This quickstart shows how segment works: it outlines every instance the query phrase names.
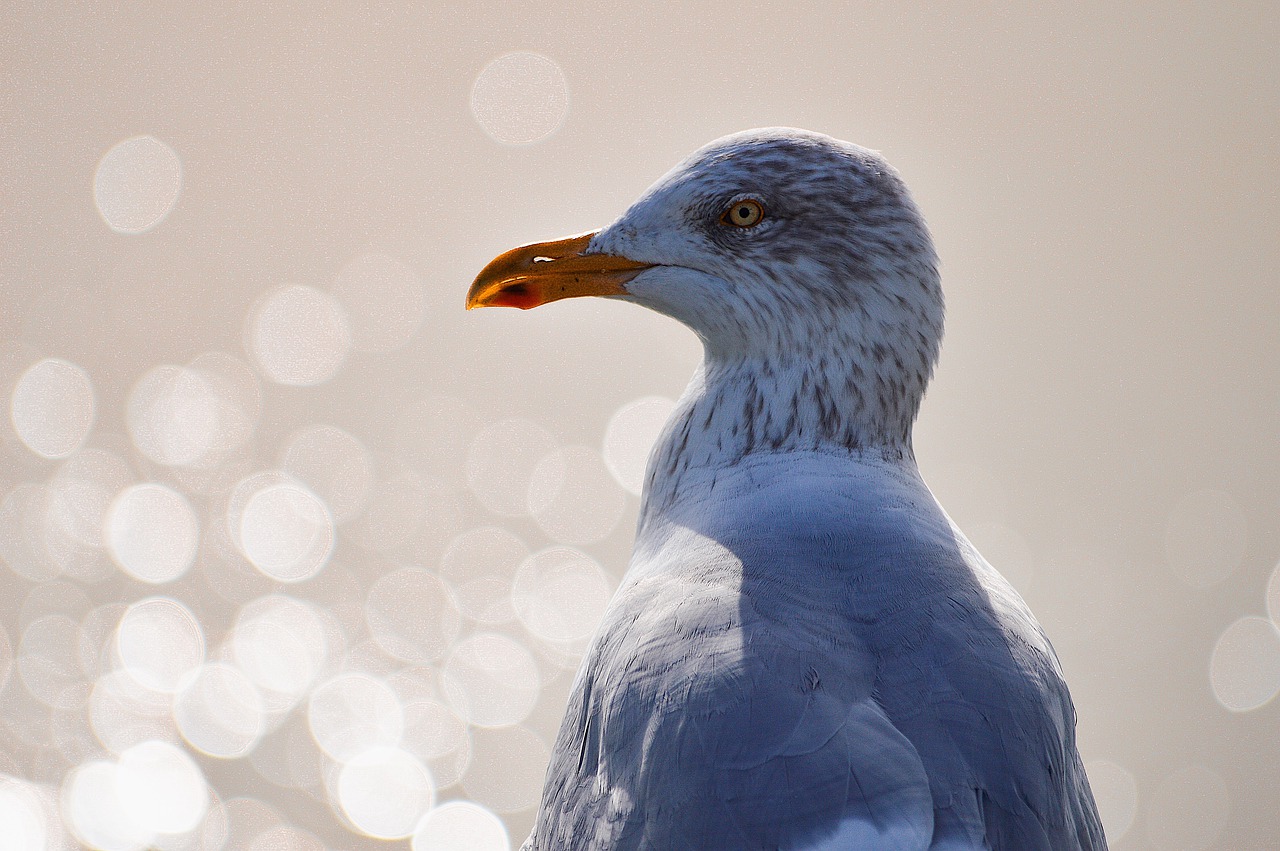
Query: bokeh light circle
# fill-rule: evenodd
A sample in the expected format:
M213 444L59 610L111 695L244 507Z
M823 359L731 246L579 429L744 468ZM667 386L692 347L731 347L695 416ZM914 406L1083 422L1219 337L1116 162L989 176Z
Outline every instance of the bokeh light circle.
M244 673L234 666L222 662L203 665L185 680L173 703L174 720L184 739L193 747L208 755L223 758L241 757L250 752L258 742L265 730L265 707L260 693Z
M512 591L513 606L521 622L538 637L554 642L566 642L584 639L590 636L598 625L610 598L611 588L609 580L599 563L583 552L569 547L552 547L528 557L518 569Z
M519 566L529 554L529 549L523 541L508 530L500 527L482 527L464 532L449 543L441 559L442 574L449 582L460 610L469 618L485 624L500 624L511 620L515 617L510 595L512 583Z
M326 506L314 493L292 482L278 482L259 489L249 497L240 514L239 535L241 546L247 559L266 576L281 582L299 582L315 576L327 562L334 547L334 524Z
M0 775L0 846L7 851L44 851L54 843L45 844L51 838L45 807L37 791L32 784L16 778Z
M380 746L362 752L343 765L338 778L338 798L343 811L355 827L368 835L383 839L400 839L410 835L421 818L431 807L434 801L434 786L429 772L417 759L399 748Z
M197 466L219 448L217 443L220 432L220 400L208 376L198 370L172 365L161 365L152 369L136 382L129 395L127 413L129 433L140 452L158 463L174 466Z
M443 788L458 781L470 763L470 738L466 723L449 708L431 698L420 698L408 701L404 707L405 726L402 747L420 759L429 769L438 787Z
M651 396L637 399L622 406L614 413L607 424L602 444L602 454L609 471L620 485L629 492L637 496L641 495L648 457L653 446L675 407L675 402L667 397Z
M433 809L424 817L414 831L411 846L412 851L511 851L510 841L505 825L499 817L485 807L470 801L451 801Z
M1272 621L1264 617L1246 616L1235 621L1224 630L1214 645L1209 666L1210 683L1214 696L1223 707L1234 712L1244 712L1256 709L1270 702L1280 690L1280 632Z
M120 141L100 159L94 176L93 189L94 201L103 219L111 229L119 233L138 234L151 230L167 216L177 201L182 185L181 161L172 148L149 134Z
M132 480L132 473L127 463L118 455L110 451L94 448L86 448L81 450L61 465L57 473L49 483L49 508L53 526L76 544L97 550L105 547L104 532L106 515L112 501Z
M156 483L144 483L125 488L112 503L105 518L105 536L108 549L114 561L129 575L144 582L155 584L170 582L186 573L195 559L199 541L199 521L193 509L183 496L170 488Z
M147 688L123 670L113 670L99 676L92 686L89 701L89 715L92 731L105 748L117 754L145 741L176 739L170 715L172 696Z
M148 741L135 746L121 754L116 778L117 792L122 805L132 821L153 833L173 834L191 831L200 824L208 808L209 794L204 776L192 758L182 749L164 741Z
M309 487L329 508L336 522L342 523L358 514L365 504L374 480L372 461L368 452L358 439L336 426L319 424L300 429L291 436L281 458L281 469Z
M133 603L125 612L120 621L116 636L116 648L124 671L145 688L168 694L175 693L186 676L204 663L205 645L202 627L190 610L178 601L165 597L152 597Z
M561 543L583 545L600 542L617 527L626 506L625 497L596 451L583 446L570 446L552 452L540 460L531 474L528 495L529 511L539 526L551 539Z
M508 637L491 633L481 633L468 637L456 645L445 664L441 676L444 693L455 712L471 724L480 727L508 726L520 723L532 712L539 696L541 681L534 659L524 647Z
M53 358L39 361L24 372L15 386L11 396L11 421L18 436L31 451L45 458L64 458L75 452L87 437L95 418L95 404L93 388L88 374L81 368L67 361Z
M351 334L345 312L333 296L308 286L290 285L273 291L260 302L250 316L248 335L249 348L264 375L274 382L285 385L304 386L319 384L332 378L344 363L351 345Z
M156 832L140 824L124 806L119 780L119 768L115 762L93 761L78 766L64 779L61 807L70 828L77 839L85 845L103 851L140 851L151 844Z
M472 115L485 133L498 142L513 145L533 144L550 136L562 125L568 113L569 95L565 75L557 63L543 55L531 52L520 51L507 54L490 61L479 74L473 86L470 100Z
M323 671L328 658L329 649L323 622L312 604L283 595L271 595L251 602L242 609L233 630L231 656L236 666L257 686L265 692L264 697L269 706L283 710L303 696L313 682Z
M348 762L369 749L382 746L397 747L400 743L404 728L403 710L393 690L383 682L363 674L348 672L326 681L312 692L308 708L308 722L314 738L324 752L338 762Z

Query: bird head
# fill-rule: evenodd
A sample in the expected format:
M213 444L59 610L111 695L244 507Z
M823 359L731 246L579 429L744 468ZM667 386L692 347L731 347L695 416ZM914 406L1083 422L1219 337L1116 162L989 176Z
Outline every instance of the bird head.
M768 128L729 135L698 150L657 182L617 220L601 230L556 241L518 247L496 258L478 275L467 296L467 307L500 306L530 308L567 297L595 295L632 301L678 319L699 335L712 353L784 358L812 350L816 341L836 337L887 356L897 352L928 373L938 352L943 310L936 255L924 221L897 172L875 152L824 135L787 128Z

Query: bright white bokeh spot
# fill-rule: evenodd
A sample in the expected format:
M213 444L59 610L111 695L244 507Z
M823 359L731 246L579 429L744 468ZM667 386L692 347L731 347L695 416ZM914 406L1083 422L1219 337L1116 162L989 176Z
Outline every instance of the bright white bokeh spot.
M487 808L470 801L451 801L433 809L424 817L414 832L411 844L412 851L512 851L506 827L500 818Z
M347 762L367 750L380 746L397 747L400 743L404 728L403 710L393 690L383 682L360 673L345 673L333 678L316 688L311 695L308 711L308 720L313 737L324 752L338 762Z
M1247 615L1237 620L1226 628L1215 643L1209 666L1210 682L1215 698L1226 708L1234 712L1243 712L1256 709L1271 701L1280 690L1280 633L1270 619Z
M620 407L611 418L605 430L602 446L604 460L610 472L618 483L630 493L639 496L642 491L648 455L675 407L675 402L665 397L651 396L637 399Z
M200 824L208 808L209 794L204 776L192 758L182 749L164 741L148 741L132 747L120 755L118 772L116 776L119 799L130 820L149 831L162 834L186 833Z
M7 851L46 851L46 840L50 838L45 808L37 791L31 784L21 779L0 775L0 847Z
M1138 798L1137 784L1132 774L1123 767L1113 762L1105 760L1093 760L1087 764L1086 771L1105 830L1109 843L1116 843L1125 835L1132 825L1137 812Z
M280 582L298 582L315 576L329 560L334 544L333 521L324 503L310 491L296 484L281 482L263 488L249 497L240 515L240 542L246 558L265 575Z
M338 778L338 799L344 812L356 828L373 837L384 839L400 839L410 835L421 818L433 805L435 790L430 774L418 760L403 750L392 747L375 747L361 753L343 765Z
M121 785L119 779L120 768L113 762L95 761L81 765L70 773L64 781L62 792L62 811L73 834L83 844L101 851L141 851L150 845L155 835L155 831L138 822L124 805Z
M1178 578L1193 589L1203 590L1220 583L1237 570L1243 559L1247 541L1247 530L1244 512L1234 498L1220 491L1202 490L1189 493L1174 508L1167 519L1165 544L1168 566Z
M169 582L184 575L194 562L199 542L199 521L193 509L182 495L163 485L152 483L143 483L126 488L115 498L107 512L105 523L105 540L112 558L125 572L137 579L154 584Z
M447 547L441 559L441 574L447 578L460 610L468 617L481 623L496 624L511 621L514 616L510 595L513 580L519 566L529 554L527 544L503 527L483 527L470 530L454 538Z
M184 739L198 750L215 757L234 758L243 756L251 751L260 739L265 729L265 705L257 689L244 673L234 666L223 663L214 663L203 666L185 681L173 704L174 720Z
M235 664L255 685L270 693L264 696L270 706L285 709L301 697L323 670L328 657L329 648L323 621L311 604L283 595L272 595L254 601L243 608L234 627L232 641L232 657Z
M518 724L532 712L540 693L541 681L534 659L524 647L511 639L497 634L480 633L463 640L453 649L442 671L441 681L445 695L455 712L471 724L480 727L497 727Z
M127 422L130 435L138 450L157 463L173 466L199 466L220 449L222 403L211 379L203 371L175 365L162 365L152 369L136 382L129 396L127 408Z
M370 633L378 645L387 653L406 662L425 665L434 662L445 654L461 627L461 618L449 589L436 575L422 568L406 567L381 576L371 587L365 604L365 614Z
M122 617L116 634L116 648L124 671L146 688L168 694L176 693L184 677L204 663L205 643L202 628L190 610L175 600L164 597L153 597L135 603L128 608Z
M169 146L152 136L144 135L120 141L102 157L95 172L93 190L95 203L106 224L115 232L137 234L151 230L165 218L176 202L182 186L182 169L179 157Z
M552 547L528 557L518 569L512 591L512 601L519 620L535 635L551 642L569 642L587 638L595 631L608 603L611 592L610 582L599 563L581 551L567 547Z
M586 447L570 446L550 453L539 461L531 476L528 497L529 510L541 529L552 539L560 543L582 545L600 542L616 528L626 506L625 495L608 471L599 453Z
M282 454L281 469L306 485L326 503L337 523L353 518L364 506L374 479L372 462L368 452L360 441L342 429L329 425L313 425L295 432Z
M537 805L550 754L546 744L535 733L523 726L474 730L472 762L461 784L469 797L498 813L515 813Z
M1230 811L1230 796L1225 783L1217 773L1203 766L1189 765L1175 772L1158 784L1152 792L1147 810L1146 830L1153 847L1161 849L1178 849L1182 851L1203 851L1213 846L1228 822Z
M425 288L412 269L396 259L380 254L358 256L340 271L331 291L345 308L351 331L353 349L368 352L388 352L404 346L415 334L423 319L425 308Z
M507 54L489 62L477 77L471 93L471 112L485 133L498 142L515 145L531 144L547 138L561 126L567 116L569 105L568 86L563 72L556 62L540 54L522 51Z
M46 359L38 362L25 371L14 388L11 398L11 420L16 433L29 450L45 458L64 458L75 452L87 437L95 417L94 393L88 374L75 364L59 359Z
M351 333L343 307L333 296L308 286L290 285L276 290L265 297L252 312L248 332L249 349L266 377L279 384L298 386L314 385L332 378L343 364L351 345Z
M556 441L548 431L535 423L521 419L508 419L488 425L475 437L467 454L467 482L474 494L486 508L500 515L519 516L527 514L529 488L534 472L540 461L556 449Z

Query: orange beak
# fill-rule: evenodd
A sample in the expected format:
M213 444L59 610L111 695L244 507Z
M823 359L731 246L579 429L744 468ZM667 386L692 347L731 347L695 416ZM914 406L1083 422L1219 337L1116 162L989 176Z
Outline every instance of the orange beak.
M499 255L480 272L471 286L466 298L466 308L500 306L527 309L561 299L582 296L626 295L625 284L653 265L605 254L583 254L593 236L593 232L556 241L522 246Z

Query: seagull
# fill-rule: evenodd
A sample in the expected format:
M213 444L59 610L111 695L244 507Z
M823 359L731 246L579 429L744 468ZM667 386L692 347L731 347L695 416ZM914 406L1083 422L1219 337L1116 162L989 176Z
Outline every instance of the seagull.
M940 349L944 309L937 258L925 221L897 172L876 152L820 134L786 127L731 134L702 147L664 176L614 222L599 231L509 250L483 268L468 292L466 306L530 308L568 297L600 296L634 302L686 324L703 342L704 358L650 454L631 563L583 659L550 760L539 810L524 851L950 849L1105 849L1104 833L1075 741L1075 712L1056 653L1024 601L954 525L927 487L914 460L911 430Z

